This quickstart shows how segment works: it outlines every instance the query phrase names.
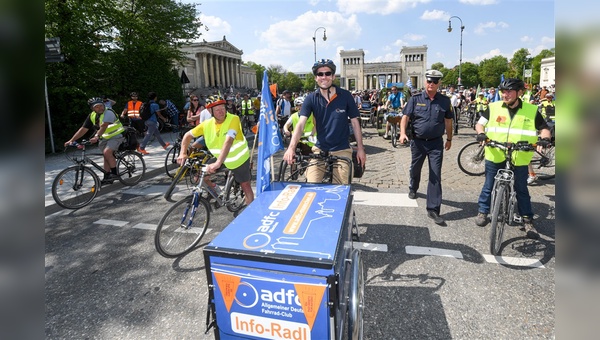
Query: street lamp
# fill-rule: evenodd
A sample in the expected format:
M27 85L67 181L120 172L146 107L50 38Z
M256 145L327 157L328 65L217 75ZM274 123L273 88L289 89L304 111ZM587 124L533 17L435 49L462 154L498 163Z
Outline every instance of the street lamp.
M464 26L461 18L457 16L450 16L449 21L448 32L452 32L451 21L452 18L456 18L461 21L460 41L460 50L459 63L459 67L458 86L462 85L461 81L462 81L461 77L462 59L462 36L465 26Z
M312 40L313 38L314 46L314 56L315 64L317 60L316 53L316 34L319 29L323 29L324 31L323 37L323 41L326 41L327 38L326 33L326 29L323 27L319 27L315 30Z

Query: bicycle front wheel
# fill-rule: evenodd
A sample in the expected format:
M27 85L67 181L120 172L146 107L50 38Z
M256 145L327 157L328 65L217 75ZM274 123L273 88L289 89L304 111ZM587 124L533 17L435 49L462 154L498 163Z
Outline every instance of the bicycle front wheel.
M200 241L206 232L209 223L210 213L208 203L203 197L191 195L174 204L165 214L160 221L155 234L155 247L159 254L167 258L172 258L180 256L192 250Z
M119 156L117 163L117 169L120 182L124 185L128 186L132 186L140 182L145 174L146 168L145 162L141 154L134 151L126 151Z
M229 173L225 189L225 197L226 205L227 209L231 212L236 212L240 210L244 206L245 202L245 195L242 189L240 184L234 179L233 174Z
M391 139L393 147L396 148L398 144L398 128L395 122L391 127Z
M508 222L509 217L509 194L505 185L500 185L496 190L494 203L492 201L491 227L490 234L490 250L493 255L498 255L500 250L503 238L503 234L505 226Z
M537 175L539 180L546 180L555 178L555 148L556 147L553 146L543 149L541 153L535 151L531 163Z
M53 181L52 188L52 195L56 203L60 206L67 209L78 209L87 205L97 196L100 185L100 181L97 175L89 168L82 166L72 166L60 172Z
M473 176L479 176L485 174L485 153L484 146L479 142L475 141L467 144L461 148L458 154L457 158L457 162L460 169L467 174Z
M180 146L176 143L167 153L166 157L165 158L165 171L167 175L172 179L175 175L179 167L177 163L177 158L179 154L180 150Z

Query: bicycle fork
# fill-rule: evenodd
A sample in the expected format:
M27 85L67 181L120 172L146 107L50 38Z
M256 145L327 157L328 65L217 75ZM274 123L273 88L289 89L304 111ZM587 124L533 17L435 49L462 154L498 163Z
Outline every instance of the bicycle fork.
M180 227L185 229L187 230L191 229L191 226L193 222L194 217L198 207L199 196L199 192L194 192L193 195L192 202L188 205L186 207L183 213L180 224ZM188 217L188 212L190 211L190 207L192 210ZM186 221L186 216L188 219L187 223Z

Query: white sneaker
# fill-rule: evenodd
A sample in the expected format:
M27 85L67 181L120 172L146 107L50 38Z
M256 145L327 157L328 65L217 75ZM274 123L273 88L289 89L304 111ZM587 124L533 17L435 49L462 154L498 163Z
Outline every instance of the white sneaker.
M530 185L536 181L538 177L537 176L537 175L532 176L530 175L529 175L527 180L527 184Z

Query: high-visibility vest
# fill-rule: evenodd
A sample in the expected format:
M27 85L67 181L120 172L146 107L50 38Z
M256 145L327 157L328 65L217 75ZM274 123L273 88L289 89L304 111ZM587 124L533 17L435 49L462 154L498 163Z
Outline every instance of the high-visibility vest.
M142 102L140 101L129 101L127 104L127 113L129 118L140 118L139 114L139 110L140 110Z
M125 130L123 126L115 112L111 109L106 109L99 117L99 125L103 124L104 112L111 110L117 119L115 122L108 125L108 126L102 135L102 139L109 139L124 132ZM90 119L93 124L96 125L97 112L93 111L90 116Z
M242 100L241 105L241 114L244 115L254 115L253 105L251 101L249 100Z
M544 118L547 118L548 112L552 118L555 114L555 105L553 101L549 101L545 100L546 101L542 101L541 106L541 113Z
M490 115L489 120L485 128L486 134L489 139L500 142L509 142L514 143L522 141L526 141L532 144L537 141L537 133L535 125L535 118L537 114L537 106L535 105L523 102L522 107L511 119L508 109L502 106L504 102L495 102L489 105L490 109ZM519 166L528 165L533 157L533 151L514 151L512 154L514 165ZM498 148L485 147L485 159L497 163L501 163L506 159L504 151Z
M485 111L487 108L488 102L486 98L482 98L480 99L479 97L475 99L475 102L477 106L477 108L476 108L478 112L481 111Z
M311 147L315 145L315 143L309 142L308 139L312 134L314 126L312 113L308 118L305 124L303 133L301 137L302 142L307 145ZM299 121L299 115L297 112L291 115L293 130L296 127Z
M225 120L217 131L216 121L214 117L202 123L206 145L209 150L214 156L218 158L221 152L221 150L226 140L227 133L234 124L238 125L237 130L241 132L240 118L227 112ZM225 159L224 164L228 169L236 169L249 159L250 153L246 139L240 140L236 138L233 143Z

